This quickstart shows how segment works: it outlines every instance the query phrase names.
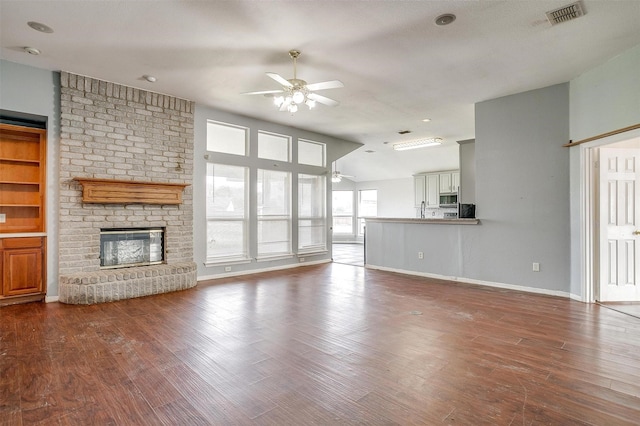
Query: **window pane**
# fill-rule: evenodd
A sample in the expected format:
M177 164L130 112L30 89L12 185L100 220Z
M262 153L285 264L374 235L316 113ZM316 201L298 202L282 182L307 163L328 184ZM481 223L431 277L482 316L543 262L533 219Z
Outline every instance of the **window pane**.
M334 216L345 215L353 215L353 191L344 191L332 191L332 211Z
M212 220L208 220L207 225L207 258L215 259L229 258L229 259L246 257L244 235L246 230L245 227L245 222L240 220L236 221Z
M349 216L345 216L339 217L333 216L333 233L340 234L353 234L353 217Z
M207 166L207 205L206 209L207 217L225 217L244 218L246 210L246 192L247 168L243 167L215 164L208 163Z
M304 140L298 140L298 163L301 164L324 167L325 165L325 144L321 143Z
M257 175L258 215L258 256L291 253L291 173L287 172L276 171L259 169Z
M232 166L208 163L207 168L206 186L207 244L207 259L212 260L247 258L247 228L247 181L248 171L246 167Z
M243 127L211 121L207 121L207 150L212 151L230 154L241 155L246 155L248 136L248 129Z
M324 176L310 175L300 174L298 180L299 215L298 230L299 237L298 246L298 251L326 250L326 180Z
M263 132L258 132L258 157L261 158L281 161L290 162L290 147L291 137Z
M258 221L258 252L261 254L277 254L290 253L290 221L286 219L263 220Z

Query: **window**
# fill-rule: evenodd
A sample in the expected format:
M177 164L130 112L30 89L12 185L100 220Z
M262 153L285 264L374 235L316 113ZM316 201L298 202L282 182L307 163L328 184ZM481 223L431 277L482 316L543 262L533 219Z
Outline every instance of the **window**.
M291 253L291 172L286 172L258 169L257 174L257 205L258 209L257 222L258 257L281 255Z
M243 156L247 154L247 148L249 131L247 128L224 123L217 122L209 120L207 123L207 150L212 151L229 154L241 155Z
M363 217L377 217L377 190L359 190L358 193L358 235L364 235L365 219L364 221Z
M242 260L248 258L247 242L248 238L248 199L247 194L248 168L242 167L208 163L207 168L206 189L207 243L207 261L214 261Z
M333 234L354 234L353 223L353 218L354 214L353 207L353 191L347 190L337 190L332 192L332 205L333 227Z
M325 176L321 176L300 174L298 178L298 252L306 252L323 251L327 249L326 244L326 180Z
M306 140L299 139L298 144L298 163L308 165L324 167L326 163L325 162L325 144Z
M291 149L291 137L259 131L258 134L258 156L259 158L289 162L291 161L290 155Z

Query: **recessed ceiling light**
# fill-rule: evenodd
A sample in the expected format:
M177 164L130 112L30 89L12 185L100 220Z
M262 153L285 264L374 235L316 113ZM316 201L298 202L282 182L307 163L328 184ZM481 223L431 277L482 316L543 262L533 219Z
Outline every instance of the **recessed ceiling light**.
M28 26L37 31L45 33L53 33L54 31L52 28L44 24L37 22L33 21L29 21L27 24Z
M38 55L42 52L38 49L33 47L25 47L23 48L26 53L28 53L32 55Z
M157 81L156 77L149 75L144 75L143 78L147 81L153 83Z
M456 20L456 16L453 14L448 13L438 16L435 20L436 25L443 26L450 24Z
M431 122L431 119L430 118L426 118L421 121L425 122Z
M367 150L364 152L369 153L373 153L376 151L372 150Z
M399 132L397 133L402 135L411 133L411 131L409 130L403 130L401 131L397 131Z

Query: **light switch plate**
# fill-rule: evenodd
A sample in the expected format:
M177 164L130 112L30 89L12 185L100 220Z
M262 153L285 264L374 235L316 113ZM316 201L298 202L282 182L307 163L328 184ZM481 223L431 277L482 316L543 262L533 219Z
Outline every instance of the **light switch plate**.
M2 213L0 213L0 223L6 223L6 214Z

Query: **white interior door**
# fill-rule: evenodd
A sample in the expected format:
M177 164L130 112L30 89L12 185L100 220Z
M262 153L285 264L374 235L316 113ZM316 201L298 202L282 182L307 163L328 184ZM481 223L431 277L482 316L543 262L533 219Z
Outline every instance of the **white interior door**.
M600 301L640 301L640 149L601 148L599 165L600 197Z

